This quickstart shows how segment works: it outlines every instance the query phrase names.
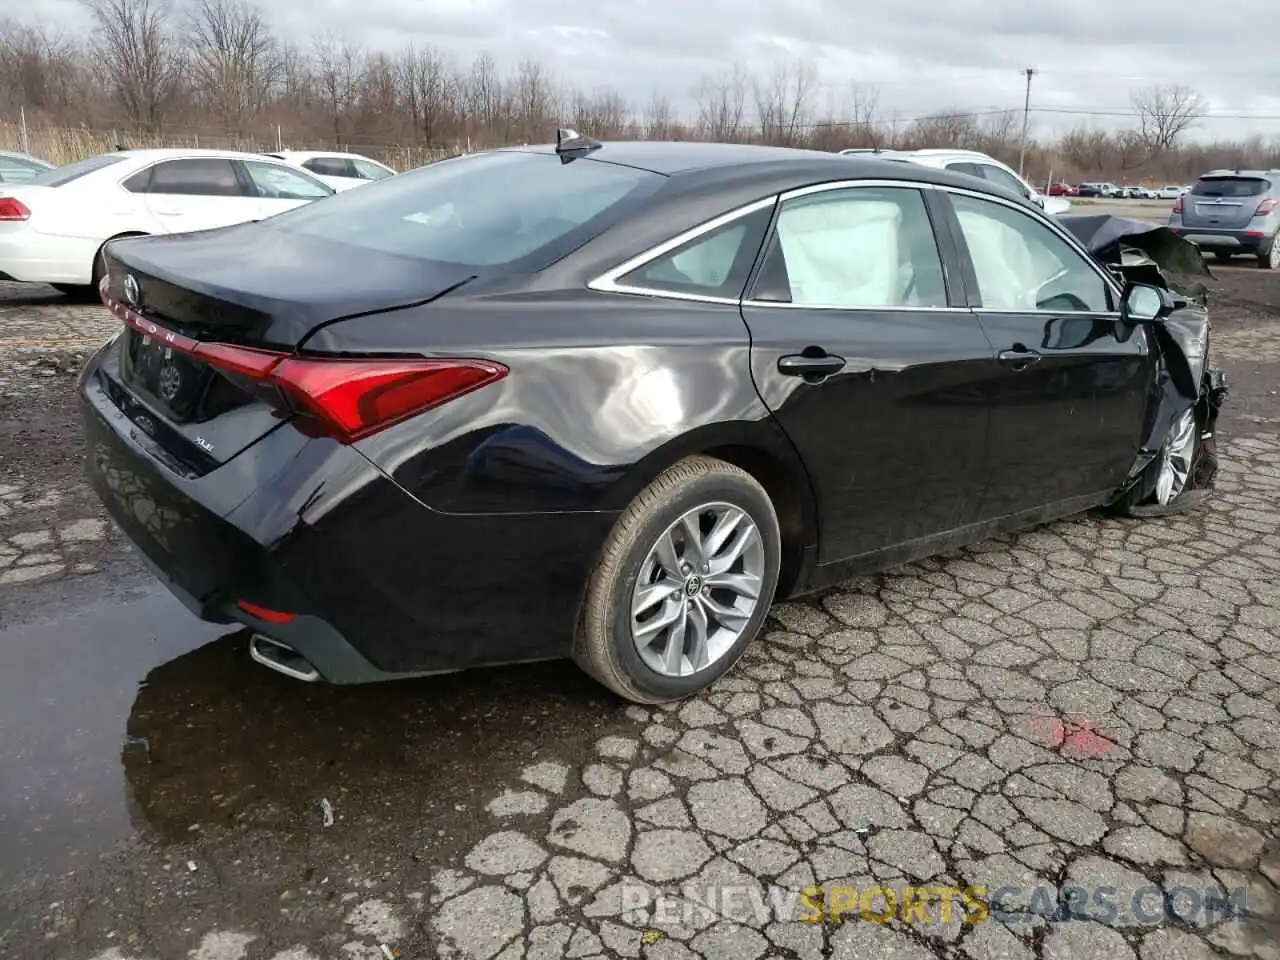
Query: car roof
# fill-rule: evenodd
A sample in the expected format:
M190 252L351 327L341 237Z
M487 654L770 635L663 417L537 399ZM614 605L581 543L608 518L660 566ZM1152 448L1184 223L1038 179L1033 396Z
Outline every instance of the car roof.
M372 159L361 154L334 150L279 150L270 152L265 155L276 157L297 158L333 157L366 160Z
M993 184L968 175L869 154L842 155L825 151L746 144L717 143L694 141L610 141L585 156L591 160L633 167L673 178L697 178L702 181L738 179L744 173L757 173L762 180L775 181L778 189L787 189L787 182L869 179L911 180L926 183L951 186L1006 197L1009 192ZM503 152L555 153L554 144L503 148Z
M143 162L180 158L189 159L261 159L266 155L241 151L209 149L163 148L148 148L146 149L128 149L121 151L116 151L114 155Z

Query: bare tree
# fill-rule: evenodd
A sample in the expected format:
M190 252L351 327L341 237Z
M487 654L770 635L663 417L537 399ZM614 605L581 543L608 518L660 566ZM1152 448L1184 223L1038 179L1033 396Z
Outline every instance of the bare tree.
M335 142L342 142L344 123L356 101L361 52L358 47L346 41L339 41L332 33L315 38L313 45L313 60L316 80L319 85Z
M540 64L530 59L524 59L519 65L510 92L513 103L515 135L522 142L543 142L550 139L550 132L555 127L554 116L557 111L557 99L554 81Z
M1192 127L1202 118L1208 107L1207 101L1190 88L1179 84L1169 85L1154 85L1136 91L1132 97L1132 104L1139 118L1139 135L1151 152L1161 152L1174 149L1183 133Z
M415 125L428 145L434 144L453 113L453 82L451 78L451 69L439 52L429 46L420 50L411 45L400 56L400 80L403 100Z
M702 136L715 141L733 141L739 139L744 127L746 99L749 85L749 77L736 62L729 70L714 76L702 77L694 91L698 112L697 125Z
M754 84L754 93L760 137L764 142L779 145L791 145L797 143L807 126L810 101L817 84L816 68L811 63L798 59L789 64L779 65L768 79Z
M283 68L276 42L258 9L245 0L197 0L189 13L189 44L192 79L197 83L203 100L221 122L239 137L245 134L252 119L261 112Z
M97 26L90 44L98 68L128 120L152 132L159 131L166 110L178 96L184 79L185 61L179 40L169 26L170 10L163 0L82 0Z
M669 140L675 138L679 125L676 119L674 109L669 99L664 95L655 91L644 113L643 124L644 135L646 139L655 140Z

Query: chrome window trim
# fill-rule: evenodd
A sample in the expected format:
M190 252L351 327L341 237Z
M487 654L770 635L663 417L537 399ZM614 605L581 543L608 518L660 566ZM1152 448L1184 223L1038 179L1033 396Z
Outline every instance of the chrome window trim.
M687 230L623 262L588 282L587 287L598 292L626 294L708 303L738 305L742 299L656 289L619 283L618 279L679 247L715 230L774 205L778 201L775 194L739 207Z
M1037 216L1014 201L977 190L910 179L888 179L877 178L832 181L795 188L743 205L687 230L630 258L589 281L586 286L593 291L699 303L790 309L836 310L878 312L965 313L980 311L992 314L1024 314L1028 311L961 306L931 307L910 306L890 307L854 307L834 305L797 304L679 292L618 283L619 278L683 245L736 220L791 199L833 191L860 187L932 190L965 196L1001 205L1017 212L1046 227L1080 255L1113 294L1116 303L1120 303L1123 293L1118 284L1071 233L1044 214ZM1120 318L1119 310L1106 312L1090 311L1061 311L1076 316L1091 316L1112 319Z

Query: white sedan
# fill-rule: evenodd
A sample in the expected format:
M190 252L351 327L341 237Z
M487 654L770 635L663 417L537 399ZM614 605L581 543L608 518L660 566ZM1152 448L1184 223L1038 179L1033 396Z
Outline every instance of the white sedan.
M126 236L181 233L223 227L261 219L334 194L335 190L311 175L272 158L228 151L158 149L121 151L96 156L49 170L21 184L0 185L0 280L47 283L66 291L95 288L103 272L102 249L109 240Z
M1159 199L1177 199L1183 193L1185 188L1175 185L1166 185L1156 192Z
M369 158L357 154L327 151L282 151L265 155L282 160L291 165L307 171L338 191L342 191L396 175L395 170Z

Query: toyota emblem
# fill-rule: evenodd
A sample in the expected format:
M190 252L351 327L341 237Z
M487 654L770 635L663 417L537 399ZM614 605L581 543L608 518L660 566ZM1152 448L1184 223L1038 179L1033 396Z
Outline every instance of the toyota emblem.
M124 295L126 300L132 305L137 306L139 298L139 286L135 276L131 274L126 277L124 284Z

